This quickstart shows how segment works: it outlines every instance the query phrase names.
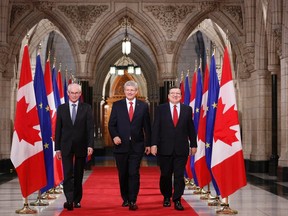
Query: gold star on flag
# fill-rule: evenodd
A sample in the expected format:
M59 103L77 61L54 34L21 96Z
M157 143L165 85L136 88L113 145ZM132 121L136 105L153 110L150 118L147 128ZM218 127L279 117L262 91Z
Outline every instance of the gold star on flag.
M45 149L48 149L49 148L49 144L47 143L45 143L44 146Z
M38 106L39 106L39 109L42 109L43 105L41 102Z
M206 148L210 148L210 144L208 143L205 144Z
M47 105L45 109L47 110L45 111L50 111L49 105Z
M217 108L217 103L214 102L212 105L212 106L214 109Z
M200 112L199 111L199 108L196 108L196 113Z

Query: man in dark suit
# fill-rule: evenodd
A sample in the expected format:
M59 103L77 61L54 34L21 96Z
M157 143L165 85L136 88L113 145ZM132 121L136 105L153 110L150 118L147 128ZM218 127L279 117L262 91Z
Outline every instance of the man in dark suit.
M184 176L185 167L189 154L195 155L197 149L196 136L192 116L192 107L180 103L181 97L181 90L177 87L171 87L168 95L169 103L159 105L156 112L153 126L152 139L151 153L156 156L157 155L161 172L160 181L160 191L164 198L163 203L163 207L171 207L171 202L170 200L171 196L174 203L174 208L177 210L185 210L181 203L181 196L183 195L185 187ZM174 173L174 185L172 186L172 176ZM172 194L172 187L174 190L173 197Z
M140 175L139 171L143 153L150 154L151 138L151 130L149 110L148 104L135 98L138 92L138 84L133 81L127 81L124 85L124 93L126 97L125 99L114 102L112 108L108 126L110 134L114 144L114 154L118 171L121 196L123 200L122 206L124 207L129 206L129 210L135 210L139 208L136 203L140 185Z
M67 94L68 92L69 102L59 106L57 110L57 115L55 137L55 149L57 158L62 160L64 175L63 187L65 196L67 201L64 204L64 209L73 210L73 207L80 208L81 206L80 202L83 194L82 184L84 169L87 155L92 155L93 151L93 146L94 126L91 107L89 104L78 102L81 95L81 84L73 83L68 85Z

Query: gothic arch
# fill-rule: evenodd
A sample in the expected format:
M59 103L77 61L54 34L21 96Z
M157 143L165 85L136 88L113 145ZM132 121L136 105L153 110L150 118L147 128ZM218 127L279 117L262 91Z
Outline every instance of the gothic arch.
M137 64L143 66L144 76L147 81L148 97L154 97L158 94L157 79L161 71L160 62L163 62L163 43L161 40L161 36L151 23L148 23L145 17L142 17L138 14L128 8L124 8L115 14L111 14L110 18L107 18L104 24L97 30L93 36L89 49L89 53L94 54L87 57L87 71L93 71L93 78L92 82L96 94L98 94L102 91L105 78L109 70L109 65L113 64L122 56L121 49L121 41L124 34L119 29L119 20L126 15L133 20L132 30L145 42L140 43L140 41L136 39L132 41L132 52L130 56ZM104 49L109 46L109 51ZM107 23L111 24L108 28ZM156 47L152 44L158 45Z
M22 41L29 29L31 29L38 23L43 19L48 19L52 24L56 26L59 31L65 38L70 46L76 67L76 73L83 73L83 70L81 66L81 49L80 51L81 46L79 44L81 40L80 38L79 31L76 29L74 24L61 12L59 12L59 8L54 5L50 6L49 4L42 8L42 7L36 4L35 6L31 6L27 12L21 17L16 20L11 29L10 35L16 35L19 37L13 37L11 40L11 44L15 44L12 48L11 55L17 56L19 52L19 45ZM39 10L34 10L34 7L35 7ZM65 23L65 25L62 24Z
M235 52L236 58L238 62L236 63L243 62L242 58L241 51L242 50L244 45L244 41L240 40L243 38L242 35L243 33L239 29L226 15L226 14L219 10L214 11L216 12L209 11L209 13L206 12L208 11L203 11L202 13L197 15L196 17L192 17L186 26L187 27L183 29L178 38L178 41L180 41L177 46L173 61L174 62L174 66L173 70L177 70L177 63L181 49L183 46L186 40L198 25L206 19L210 19L215 23L221 28L228 31L229 39L231 43L233 52ZM225 44L225 39L221 42L224 44L218 44L221 45L220 49L221 50L223 55ZM233 65L235 63L232 58L231 57L231 61L233 61ZM237 73L237 71L234 72Z

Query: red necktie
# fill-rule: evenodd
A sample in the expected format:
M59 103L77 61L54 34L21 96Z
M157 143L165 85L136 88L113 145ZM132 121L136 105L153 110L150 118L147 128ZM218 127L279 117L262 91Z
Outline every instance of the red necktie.
M132 120L134 111L133 110L133 102L128 102L130 103L129 112L129 117L131 123Z
M175 127L176 127L178 120L178 114L177 107L178 106L174 105L173 114L173 122Z

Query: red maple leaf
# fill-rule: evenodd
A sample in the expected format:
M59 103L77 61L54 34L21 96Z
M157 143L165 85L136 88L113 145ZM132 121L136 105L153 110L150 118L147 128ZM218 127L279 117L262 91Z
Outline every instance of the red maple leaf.
M216 118L215 121L214 133L214 137L215 143L218 139L229 145L232 145L232 143L238 141L238 140L235 134L238 132L230 128L233 126L239 124L238 118L238 114L237 110L234 110L235 104L228 109L225 113L223 113L225 106L226 105L222 103L222 99L221 97L218 101Z
M17 133L20 141L22 140L22 139L31 144L34 145L34 143L41 140L40 136L39 135L39 130L35 129L34 127L38 125L39 125L39 120L37 117L38 115L37 110L35 105L28 113L27 111L28 105L25 101L25 97L23 97L19 102L18 100L16 112L15 122L14 126Z

